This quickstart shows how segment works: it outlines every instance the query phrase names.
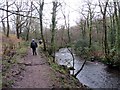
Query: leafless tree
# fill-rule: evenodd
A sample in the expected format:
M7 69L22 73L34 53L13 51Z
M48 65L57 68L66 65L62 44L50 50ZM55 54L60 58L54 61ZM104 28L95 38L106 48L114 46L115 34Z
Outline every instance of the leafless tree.
M104 46L105 58L108 59L108 54L109 50L108 49L108 45L107 32L107 27L106 18L107 8L109 0L106 0L105 5L100 2L102 1L99 0L99 5L101 12L101 13L103 17L103 23L104 37Z
M16 27L16 35L19 40L20 36L23 24L25 24L28 18L29 17L24 18L24 17L20 15L22 11L23 12L25 12L21 10L23 10L22 6L23 8L22 1L20 4L16 4L15 2L15 5L17 10L16 11L17 15L16 13L16 23L15 21ZM25 11L27 17L30 13L31 11L32 13L31 8L31 6L30 9L31 10ZM23 14L24 14L25 13L23 13Z
M69 44L71 42L70 29L70 23L69 16L69 12L67 16L65 15L65 11L63 9L62 12L64 18L65 28L63 28L67 30L68 40Z
M53 1L53 5L52 14L52 24L51 29L52 27L51 33L52 37L51 38L51 49L50 54L53 54L53 62L55 62L55 37L56 29L55 31L56 27L56 19L57 7L58 9L59 5L62 5L58 2L56 1Z
M6 35L6 29L4 19L4 15L2 15L1 18L2 26L4 35Z
M40 26L41 36L43 43L44 47L44 51L46 51L46 44L45 39L43 33L43 12L44 4L44 0L40 1L42 0L39 0L39 4L38 2L39 8L38 8L33 4L37 11L39 15Z

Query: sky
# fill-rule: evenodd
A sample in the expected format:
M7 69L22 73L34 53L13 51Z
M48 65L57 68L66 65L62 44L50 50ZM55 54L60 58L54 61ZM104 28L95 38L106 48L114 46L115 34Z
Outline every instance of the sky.
M81 5L82 0L57 0L63 3L63 2L67 3L63 5L65 5L65 9L64 7L63 10L66 15L67 17L69 13L70 23L70 25L73 26L77 23L75 23L76 20L79 16L78 12L76 11ZM44 9L44 13L43 11L44 17L43 16L44 20L48 20L49 21L44 21L49 24L51 21L51 19L52 15L51 17L52 7L52 1L54 0L44 0L45 2ZM62 25L64 21L63 18L63 14L62 16L61 10L59 10L57 16L59 26L60 25ZM0 0L0 3L4 3L7 1L5 0ZM6 0L10 3L12 3L14 0ZM19 2L20 2L24 0L16 0L14 1ZM31 1L34 1L35 4L37 0L32 0ZM28 1L30 2L30 0L25 0L24 1L25 2ZM10 10L12 9L10 8L9 8Z
M63 14L62 15L61 10L63 11L66 16L68 16L69 13L70 26L72 26L76 25L76 22L78 22L81 16L79 12L82 7L83 9L83 6L87 0L56 0L62 3L63 5L62 9L59 9L57 13L57 21L59 22L57 22L59 26L64 25L64 21ZM52 15L51 16L52 10L52 1L54 0L44 0L45 2L43 16L44 14L43 18L44 22L44 25L49 25L51 23L51 19ZM39 0L24 0L24 1L25 2L29 1L27 2L33 1L36 6L37 4L35 3ZM90 2L96 3L98 0L90 0ZM11 3L15 0L7 0L10 4ZM0 3L2 3L6 1L6 0L0 0ZM19 2L23 1L23 0L16 0L14 1ZM100 10L98 9L100 8L96 8L96 11ZM11 8L14 9L14 8L15 7ZM109 0L112 1L114 0ZM104 1L106 0L102 0ZM10 7L9 9L11 9ZM35 13L37 13L36 11ZM64 2L66 3L63 3Z
M69 13L70 25L73 26L77 24L75 22L79 16L79 12L78 14L77 10L80 6L81 7L82 4L81 3L82 0L58 0L62 3L63 3L62 11L63 11L66 16L67 19ZM52 1L54 0L45 0L45 3L49 3L44 6L45 12L44 11L45 18L49 18L51 15L50 14L52 11ZM57 12L57 16L59 25L62 25L64 23L63 14L61 13L61 9ZM65 5L64 3L65 1Z

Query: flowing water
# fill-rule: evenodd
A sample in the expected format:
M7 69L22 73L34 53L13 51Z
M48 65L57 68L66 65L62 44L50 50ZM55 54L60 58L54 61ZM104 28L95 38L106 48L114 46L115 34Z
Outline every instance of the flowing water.
M120 90L120 72L118 71L107 68L107 66L99 62L93 62L87 61L83 69L77 76L77 77L81 83L84 83L82 84L86 85L91 88L119 88ZM63 65L67 65L67 67L71 67L73 65L72 56L67 48L63 48L61 49L57 52L56 53L56 60L58 64ZM75 73L80 69L84 61L83 59L82 61L82 59L78 57L74 54L75 58ZM72 74L72 71L71 72Z

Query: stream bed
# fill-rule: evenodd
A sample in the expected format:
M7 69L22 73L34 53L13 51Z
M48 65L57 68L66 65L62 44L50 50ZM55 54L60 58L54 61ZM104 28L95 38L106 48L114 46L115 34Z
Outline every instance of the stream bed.
M116 88L120 89L120 73L119 71L107 68L107 66L101 63L96 61L94 62L87 61L83 69L77 76L77 77L82 84L86 85L91 88ZM60 49L57 53L56 51L55 57L56 55L56 62L60 65L66 65L67 67L71 67L73 65L72 56L67 48L64 48ZM75 58L75 72L74 70L75 74L81 67L84 61L85 60L83 60L79 57L74 54ZM71 73L72 75L72 71L70 71Z

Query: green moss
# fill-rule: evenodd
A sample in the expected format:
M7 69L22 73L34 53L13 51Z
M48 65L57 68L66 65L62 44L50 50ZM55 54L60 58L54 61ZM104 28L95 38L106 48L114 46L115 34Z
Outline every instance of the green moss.
M27 48L21 48L17 50L17 54L21 55L21 57L25 56L27 52Z
M24 57L27 53L27 51L29 43L27 42L22 42L21 41L20 46L21 47L17 48L17 54L21 56L22 57Z

